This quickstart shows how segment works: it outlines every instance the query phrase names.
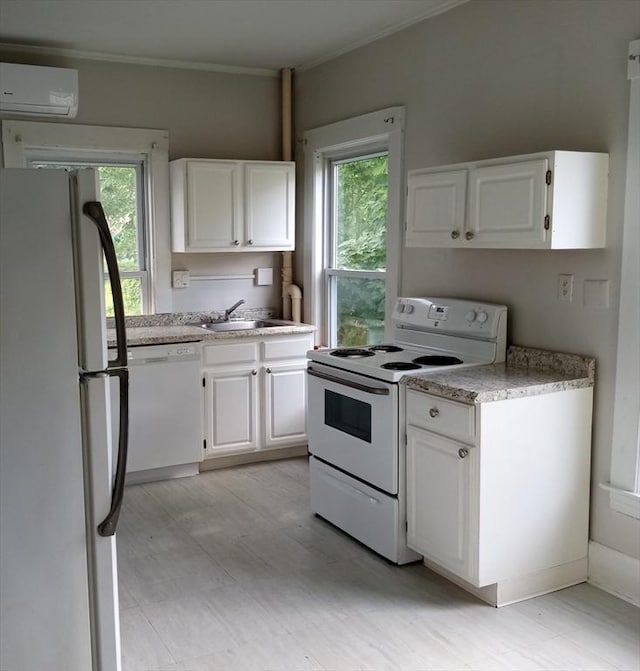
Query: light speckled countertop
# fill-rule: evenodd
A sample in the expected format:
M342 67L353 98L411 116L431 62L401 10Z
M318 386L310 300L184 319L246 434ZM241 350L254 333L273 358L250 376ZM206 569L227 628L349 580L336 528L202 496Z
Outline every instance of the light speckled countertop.
M430 393L460 402L475 404L593 386L595 377L595 358L516 346L511 346L507 352L507 359L505 363L464 368L425 375L413 374L407 375L400 380L407 388Z
M282 326L234 331L218 332L207 331L196 324L214 319L219 315L212 313L167 313L156 315L126 317L127 345L132 347L137 346L191 342L203 342L267 336L310 333L315 332L315 327L307 324L292 322ZM266 310L243 311L237 316L247 319L266 319L271 318L270 312ZM108 347L115 347L115 330L108 327L114 325L108 320L107 339Z

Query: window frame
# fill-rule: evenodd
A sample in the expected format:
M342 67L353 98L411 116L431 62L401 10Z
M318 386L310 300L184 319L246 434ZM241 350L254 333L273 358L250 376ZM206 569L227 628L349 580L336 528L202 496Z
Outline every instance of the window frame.
M83 156L92 161L122 160L132 156L143 156L145 227L148 248L149 298L147 309L148 313L170 312L172 308L172 298L170 282L171 269L169 205L168 131L161 130L92 126L59 123L4 120L2 124L2 137L4 166L8 168L26 168L32 157L47 157L51 160L73 159L81 163Z
M145 156L140 154L127 156L122 154L111 157L110 152L101 152L95 155L88 153L79 160L75 153L58 152L54 150L50 156L48 152L29 151L26 156L27 166L32 168L34 164L41 163L76 169L89 168L97 168L105 166L129 168L135 168L136 190L137 252L139 269L134 271L119 269L120 279L141 279L141 314L149 314L150 310L152 290L149 270L151 255L148 219L146 214L145 179ZM109 278L109 274L105 270L104 277L106 282Z
M614 402L610 481L601 485L609 491L611 509L640 520L640 388L638 381L640 374L640 352L637 339L640 328L640 268L639 264L640 252L640 194L637 185L640 180L640 40L629 42L628 61L628 77L630 84L629 118L621 271L616 373Z
M388 186L387 253L385 313L385 339L391 338L389 317L399 290L401 245L403 226L403 170L404 107L398 106L351 118L307 131L303 135L304 167L304 259L306 296L304 320L317 326L316 336L317 344L329 343L330 326L325 308L325 271L327 260L327 247L325 229L328 211L332 204L329 197L327 166L329 162L358 157L386 153L388 157ZM350 271L365 273L377 271Z

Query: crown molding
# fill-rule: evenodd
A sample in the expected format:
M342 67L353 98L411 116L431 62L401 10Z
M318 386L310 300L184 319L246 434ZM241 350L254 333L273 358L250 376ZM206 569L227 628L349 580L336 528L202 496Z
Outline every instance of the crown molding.
M342 48L313 60L299 65L294 68L296 72L304 72L316 67L324 63L346 54L359 48L400 31L411 26L448 11L459 5L469 2L471 0L443 0L443 2L435 7L420 15L399 23L394 24L383 30L373 35L369 36L351 44L347 47Z
M0 42L0 50L18 53L35 54L47 56L58 56L81 59L121 63L136 65L219 72L229 74L235 74L275 78L279 77L279 70L273 69L244 67L192 61L138 57L60 48L6 43Z

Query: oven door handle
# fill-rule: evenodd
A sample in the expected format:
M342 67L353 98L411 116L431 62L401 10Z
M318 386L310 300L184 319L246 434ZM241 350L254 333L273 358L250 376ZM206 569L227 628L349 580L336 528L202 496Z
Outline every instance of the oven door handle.
M309 366L306 371L309 375L323 379L338 384L356 389L368 393L378 395L389 395L390 393L389 388L374 387L350 380L332 376L323 372L318 371Z

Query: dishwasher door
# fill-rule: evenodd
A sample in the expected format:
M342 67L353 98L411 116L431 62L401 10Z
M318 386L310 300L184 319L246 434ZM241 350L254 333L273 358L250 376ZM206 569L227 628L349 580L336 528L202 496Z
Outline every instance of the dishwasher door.
M128 349L128 362L130 378L129 404L130 408L129 445L127 468L127 483L196 474L203 456L201 418L201 385L200 380L201 348L199 343L181 343L179 344L132 347ZM118 387L116 381L111 383L112 430L117 436L118 416L117 392Z

